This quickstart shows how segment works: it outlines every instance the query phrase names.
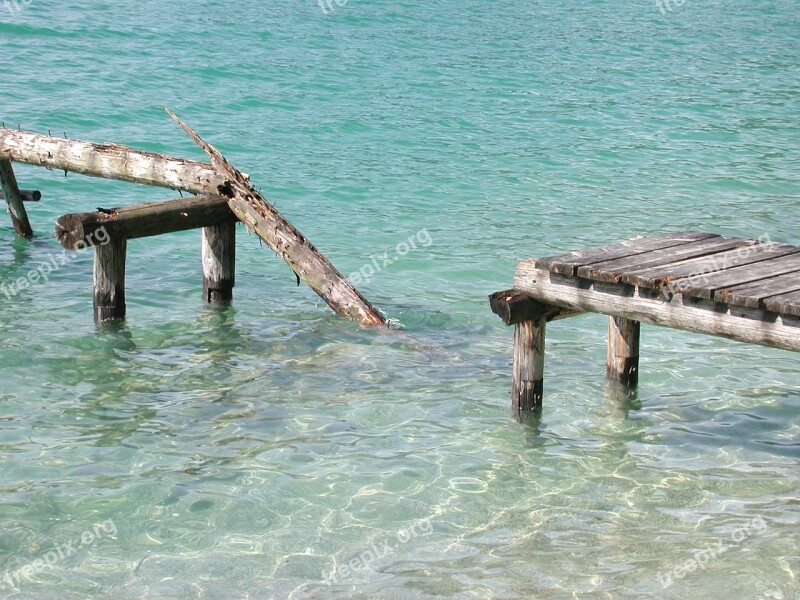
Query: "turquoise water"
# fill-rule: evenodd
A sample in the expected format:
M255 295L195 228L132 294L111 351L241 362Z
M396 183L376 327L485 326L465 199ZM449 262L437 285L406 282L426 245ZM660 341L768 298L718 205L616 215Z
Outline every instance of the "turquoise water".
M76 253L44 282L0 303L0 596L10 598L499 598L799 598L800 390L797 355L645 326L639 396L627 398L604 381L605 319L586 315L549 328L545 408L540 424L523 426L510 418L511 333L489 312L486 294L510 286L516 260L659 231L696 229L800 243L800 14L795 0L673 3L662 13L654 2L351 0L324 10L313 0L168 3L28 1L0 8L0 118L9 126L203 159L201 152L158 107L166 104L226 154L346 274L412 237L431 239L359 285L366 296L406 327L404 331L368 331L338 318L253 236L239 230L235 301L227 310L201 304L198 231L130 242L128 257L128 320L118 330L97 332L91 318L91 254ZM22 187L43 190L44 200L29 207L36 238L16 241L8 219L0 223L0 282L12 282L60 252L51 230L62 213L176 197L175 192L16 166Z

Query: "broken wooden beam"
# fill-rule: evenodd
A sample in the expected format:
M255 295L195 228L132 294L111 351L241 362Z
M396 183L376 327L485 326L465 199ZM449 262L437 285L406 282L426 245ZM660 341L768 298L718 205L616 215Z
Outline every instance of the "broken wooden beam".
M515 325L525 321L532 321L544 316L548 322L579 315L581 312L539 302L519 290L512 289L494 293L489 296L491 310L507 325Z
M165 107L167 112L206 153L211 158L211 163L225 182L217 191L227 198L228 204L235 215L261 238L267 245L284 259L299 279L304 281L338 314L358 321L364 325L382 325L386 323L385 317L363 297L341 273L280 213L251 185L246 177L232 166L217 149L205 142L187 125Z
M19 190L20 196L23 202L29 202L33 201L36 202L41 200L42 195L40 191L36 190ZM0 200L5 198L4 192L0 189Z
M186 191L197 194L216 193L218 187L224 182L210 164L144 151L121 145L108 143L100 144L66 139L24 131L19 131L0 127L0 159L13 161L77 173L89 176L113 179Z
M12 166L10 161L0 156L0 184L2 184L3 195L6 200L16 234L19 237L31 237L33 232L26 211Z
M228 223L234 224L237 219L228 206L226 199L219 195L210 195L194 196L168 201L147 203L101 210L88 213L74 213L61 216L56 222L55 231L56 237L61 245L68 249L79 249L92 244L102 229L102 235L111 239L132 239Z

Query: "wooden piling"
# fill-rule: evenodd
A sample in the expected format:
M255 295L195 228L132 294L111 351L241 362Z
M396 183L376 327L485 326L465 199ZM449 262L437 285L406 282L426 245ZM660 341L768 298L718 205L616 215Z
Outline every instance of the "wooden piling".
M31 237L33 232L25 209L23 203L21 195L10 160L0 158L0 183L2 183L3 195L7 203L17 237Z
M639 358L640 322L626 318L610 316L608 328L607 373L609 377L620 382L624 385L633 388L638 384Z
M512 391L512 410L518 418L523 419L528 414L540 411L542 406L544 363L545 337L547 317L543 315L534 320L523 321L515 325L514 348L514 371Z
M235 242L236 224L232 220L218 225L203 227L201 235L203 278L203 295L205 303L222 304L228 303L232 300L235 281Z
M95 251L94 262L94 307L95 321L99 323L109 320L124 318L126 313L125 292L125 269L127 240L123 239L112 239L106 243L94 246Z

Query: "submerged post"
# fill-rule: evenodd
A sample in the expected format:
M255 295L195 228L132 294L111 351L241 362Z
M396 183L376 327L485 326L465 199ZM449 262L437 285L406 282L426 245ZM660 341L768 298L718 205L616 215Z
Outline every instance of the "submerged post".
M2 190L10 212L16 235L20 237L31 237L33 232L25 209L23 203L21 195L10 160L0 158L0 183L2 183Z
M541 316L533 320L524 321L515 325L514 346L514 370L512 390L512 411L521 418L530 413L538 412L542 406L544 363L545 337L547 317Z
M540 411L542 407L544 362L546 324L550 321L567 318L581 313L576 310L568 309L538 302L525 293L513 289L490 294L490 304L492 311L500 317L505 324L515 326L514 345L514 360L512 392L512 411L521 420Z
M235 280L235 241L236 223L231 221L216 225L203 227L201 236L203 277L203 294L205 302L215 304L229 303L232 299Z
M607 373L609 377L631 388L636 387L638 383L638 375L640 327L640 322L620 317L610 316L608 330Z
M107 320L124 318L126 313L125 292L125 269L127 240L123 239L112 239L104 244L94 246L95 253L94 260L94 307L95 321L99 323Z

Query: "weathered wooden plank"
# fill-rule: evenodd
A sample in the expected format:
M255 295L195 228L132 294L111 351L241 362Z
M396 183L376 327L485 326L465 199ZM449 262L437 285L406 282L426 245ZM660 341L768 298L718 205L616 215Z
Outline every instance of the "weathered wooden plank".
M719 289L714 294L714 300L732 305L753 308L763 307L763 300L768 297L800 290L800 272L791 272L764 280L755 281L750 283Z
M14 172L10 161L0 158L0 182L8 207L12 220L16 235L20 237L31 237L33 232L23 202Z
M193 196L169 201L146 203L114 208L88 213L74 213L61 216L56 222L55 235L61 245L68 249L78 249L92 244L99 234L115 239L132 239L151 236L231 222L236 222L237 218L230 209L225 198L216 194Z
M737 266L716 272L694 274L687 277L667 281L666 285L672 293L681 293L689 296L713 299L716 291L723 288L762 281L767 287L771 278L798 270L800 270L800 248L788 245L776 244L770 249L765 243L739 250L752 250L752 255Z
M364 325L382 325L386 323L385 317L360 294L310 241L306 238L252 186L244 175L233 167L217 149L203 140L187 125L166 108L168 113L206 153L210 157L215 169L227 179L219 192L226 197L231 210L271 248L285 260L298 278L304 281L338 314L358 321Z
M625 284L612 284L559 275L536 267L533 261L520 261L514 279L514 288L524 292L540 302L580 311L593 312L679 329L719 336L762 345L800 351L800 320L792 316L782 317L758 308L748 308L676 295L667 301L659 293Z
M27 202L36 201L40 201L42 196L41 192L37 190L19 190L22 201ZM0 189L0 200L5 198L4 192Z
M743 240L740 238L718 237L657 250L613 260L590 264L577 268L577 275L589 279L608 282L619 282L624 275L634 272L658 273L660 269L675 269L679 270L690 261L699 261L710 255L717 255L726 251L743 246L750 245L748 240Z
M537 302L525 294L516 290L508 290L497 292L489 296L491 309L507 325L514 325L524 321L535 320L544 315L548 321L566 318L580 314L576 312L566 310L562 308Z
M640 322L620 317L609 316L607 359L606 366L608 376L631 388L636 386L638 382L639 368Z
M0 159L8 160L73 172L89 176L121 180L136 183L178 189L198 194L209 193L218 193L218 187L224 183L224 178L219 175L210 164L144 151L116 144L98 144L9 129L0 127Z
M800 290L765 298L763 301L766 309L781 314L785 314L800 317Z
M519 420L524 420L527 414L539 412L542 406L544 364L545 338L547 320L544 315L534 320L521 322L515 325L514 352L514 371L512 389L512 410Z
M578 267L593 263L636 255L651 251L680 245L699 240L720 237L714 234L699 232L681 232L677 233L667 233L630 239L607 246L574 251L565 254L535 259L536 265L540 268L567 275L575 275Z
M619 277L620 282L656 289L673 278L679 278L697 274L711 273L725 266L723 256L731 256L729 250L751 247L756 244L755 240L739 238L729 238L724 245L720 246L718 251L694 258L653 266L645 266L628 270Z

